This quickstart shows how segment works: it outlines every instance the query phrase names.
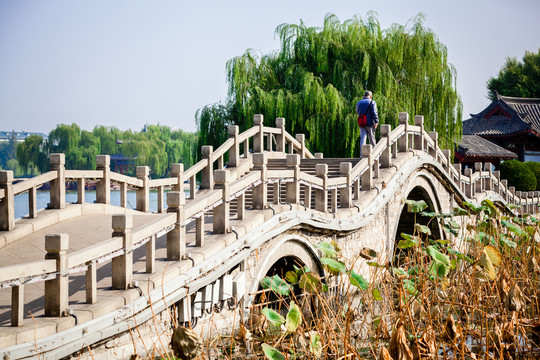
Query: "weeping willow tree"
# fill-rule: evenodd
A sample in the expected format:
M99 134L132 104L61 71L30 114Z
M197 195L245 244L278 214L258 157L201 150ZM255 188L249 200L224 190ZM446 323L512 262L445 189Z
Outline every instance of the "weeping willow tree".
M421 13L404 26L395 24L383 31L374 13L369 13L366 19L356 17L341 23L334 14L328 14L322 27L307 27L304 23L279 25L275 31L281 42L279 51L263 55L248 49L243 55L230 59L227 64L228 95L226 104L209 105L198 111L197 120L200 134L199 143L217 146L226 138L226 126L236 123L243 130L251 126L254 113L264 114L266 125L273 125L275 117L285 117L287 131L294 133L305 133L308 145L312 150L324 152L325 156L350 157L358 154L358 131L355 103L361 99L365 90L371 90L377 103L381 122L397 126L399 112L407 112L412 115L424 115L426 131L438 131L441 146L451 148L461 136L461 120L462 104L456 89L456 70L447 60L447 50L432 31L424 27L424 17Z

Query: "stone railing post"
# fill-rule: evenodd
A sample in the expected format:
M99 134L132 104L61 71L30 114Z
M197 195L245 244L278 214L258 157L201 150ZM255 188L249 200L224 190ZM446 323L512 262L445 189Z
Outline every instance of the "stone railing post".
M368 167L366 171L362 174L361 183L361 190L369 190L373 188L373 167L372 148L372 144L367 144L362 146L362 158L366 158L368 162Z
M470 168L466 168L464 171L464 174L467 178L468 176L469 184L465 184L465 194L469 199L473 197L473 185L474 185L471 180L471 176L473 172L474 171Z
M533 205L532 207L534 200L534 191L529 191L528 194L528 198L527 202L528 206L527 207L527 211L529 214L533 214L534 212Z
M462 177L461 163L457 163L453 165L454 167L454 168L458 174L458 176L456 180L458 187L462 192L464 191L463 188L461 176Z
M488 178L484 179L484 189L492 191L493 189L493 181L492 177L493 173L492 164L488 162L484 164L484 171L488 172Z
M96 160L96 169L103 172L102 178L97 182L96 187L96 203L110 204L110 155L97 155Z
M253 209L263 210L267 208L267 159L265 153L253 153L253 159L254 171L261 171L261 183L258 185L253 187L253 197L252 201L253 205Z
M167 233L167 260L171 261L174 260L180 260L185 258L186 250L186 233L184 209L186 198L183 191L171 191L167 193L167 213L176 213L176 221L173 229Z
M114 214L112 218L113 237L123 237L123 246L124 254L113 258L112 261L112 288L116 290L124 290L128 289L132 282L133 272L133 239L132 234L133 220L131 214Z
M215 189L222 189L222 203L214 208L213 217L213 232L216 234L224 234L230 232L230 203L229 199L230 195L229 192L230 170L216 170L214 176L215 174Z
M324 154L320 152L316 152L314 155L315 160L316 159L320 159L324 158Z
M57 177L50 182L50 208L55 209L61 209L65 208L65 154L61 153L55 153L50 155L50 169L57 172Z
M9 231L14 229L15 225L15 207L14 202L13 179L13 171L9 170L8 171L2 170L0 173L0 189L4 191L4 197L0 201L0 231Z
M444 149L442 150L445 158L445 163L443 166L443 167L448 174L450 174L451 160L451 151L448 149Z
M433 146L434 147L429 149L429 154L434 158L437 163L438 161L437 151L438 149L438 133L434 131L433 131L429 133L429 136L432 140L434 144Z
M149 212L149 178L150 168L147 166L136 166L136 174L137 178L143 181L143 186L136 191L136 208L137 210L145 213Z
M327 188L328 170L328 164L316 164L316 175L322 178L323 184L322 189L315 188L315 210L323 212L327 212L328 204L328 192Z
M80 204L84 204L85 202L85 180L84 178L81 178L77 179L77 203Z
M300 144L300 150L299 155L302 157L300 158L305 158L306 156L305 139L305 135L303 134L296 134L295 138Z
M524 209L522 205L522 192L520 191L516 191L514 192L515 196L515 201L517 206L518 204L519 208L518 210L520 214L522 214L524 213Z
M45 281L45 316L54 317L60 317L65 315L68 307L69 286L68 269L68 262L67 251L69 248L69 238L67 234L47 234L45 237L45 248L47 252L44 259L52 259L56 261L56 268L57 274L55 279Z
M501 195L501 190L500 175L500 171L496 170L497 171L493 171L493 175L496 180L494 181L492 181L492 190Z
M213 165L214 158L213 157L213 146L202 146L201 150L203 159L207 159L208 162L206 167L202 171L202 176L200 188L203 189L208 189L212 190L214 187L214 181L213 176L214 172Z
M14 327L22 326L24 321L24 286L25 285L21 284L17 286L13 286L11 292L12 292L11 301L11 320L10 325Z
M234 142L232 146L229 150L228 152L229 156L229 167L237 167L239 164L240 154L239 131L239 126L235 125L232 125L228 127L228 132L229 138L232 138Z
M502 192L504 188L504 194L503 198L507 203L509 200L509 189L507 185L507 179L503 179L501 180L500 181L500 185L502 189L499 190Z
M340 208L351 208L352 190L352 178L351 174L352 170L352 164L349 162L340 162L340 173L341 177L346 177L346 186L340 189Z
M421 115L415 115L414 120L414 125L420 127L419 134L414 135L414 146L415 150L419 150L423 151L424 149L424 117Z
M391 166L392 152L390 141L390 137L389 137L391 130L391 125L387 124L382 124L380 128L381 137L383 138L380 140L386 142L386 147L383 151L381 158L380 164L382 168L390 168Z
M516 193L515 188L514 186L510 186L506 189L508 189L508 200L509 200L511 197L512 201L507 201L508 202L515 204L513 205L518 205L516 198Z
M254 126L258 127L258 131L256 135L254 136L253 141L253 153L259 153L263 152L264 142L264 133L263 129L264 123L264 118L262 114L255 114L253 120Z
M405 112L400 112L399 115L399 125L404 125L404 129L405 133L398 139L398 148L399 152L404 152L408 151L409 144L408 143L408 120L409 114Z
M482 177L482 163L480 162L475 162L474 166L475 170L475 172L479 172L479 176L475 184L475 193L480 193L484 191L484 187L483 184L484 180Z
M299 180L300 174L300 154L289 154L286 156L287 168L294 170L294 181L286 183L286 202L292 204L298 204L300 200L300 184Z
M177 178L178 183L172 187L172 191L175 191L184 192L184 164L182 163L173 163L171 166L171 177L176 178Z
M280 131L280 133L276 135L276 151L279 152L285 152L285 142L286 144L285 137L285 118L276 118L276 126Z

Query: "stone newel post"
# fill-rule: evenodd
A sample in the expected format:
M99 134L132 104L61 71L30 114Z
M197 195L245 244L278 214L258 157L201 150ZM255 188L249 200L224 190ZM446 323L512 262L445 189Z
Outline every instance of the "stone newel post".
M280 131L280 132L276 137L276 151L279 152L285 152L285 142L286 144L285 137L285 119L283 118L276 118L276 126Z
M300 154L301 158L305 158L306 154L305 141L305 135L303 134L296 134L295 138L300 144L301 149L300 150Z
M362 190L369 190L373 188L373 167L372 148L372 144L367 144L362 146L362 158L366 158L368 162L368 168L362 175L361 182L361 186Z
M263 210L267 208L267 168L266 166L267 162L266 153L253 153L253 159L254 171L261 171L261 183L258 185L253 187L253 200L252 198L253 205L253 209Z
M414 121L415 125L420 127L420 132L419 134L414 136L414 146L415 150L424 150L424 117L421 115L415 115Z
M0 190L3 190L4 194L4 197L0 199L0 231L9 231L15 228L14 202L13 181L13 171L0 171Z
M300 184L299 180L300 172L300 155L296 154L288 154L286 158L287 167L294 170L294 181L292 182L286 183L286 202L293 204L298 204L300 199Z
M328 200L327 182L328 174L328 164L316 164L316 175L322 178L323 182L323 186L322 189L315 189L315 210L323 212L327 212Z
M167 234L167 260L179 260L184 258L186 253L186 229L184 223L185 219L184 212L185 200L185 195L183 191L171 191L167 193L167 213L176 213L176 220L174 228L169 232Z
M404 125L405 129L405 134L399 138L398 143L399 152L404 152L408 151L408 117L409 117L408 113L403 112L399 112L399 125Z
M239 163L240 155L239 131L239 126L235 125L232 125L228 127L228 132L229 138L232 138L234 142L232 147L229 150L229 167L237 167Z
M50 208L55 209L61 209L65 208L65 155L61 153L50 154L50 165L51 171L57 171L57 178L50 182Z
M264 135L263 128L264 118L262 114L255 114L254 117L253 122L255 127L258 127L258 131L256 135L254 135L253 140L253 153L259 153L263 152L264 139Z
M96 160L96 164L97 170L102 171L103 175L102 179L97 182L96 187L96 202L104 204L110 204L110 155L97 155Z
M176 178L177 178L178 183L177 184L173 186L172 190L174 191L178 191L182 192L184 191L183 187L184 183L184 164L182 163L173 163L171 166L171 177Z
M222 189L222 203L214 209L213 230L214 234L222 234L226 233L230 231L230 205L229 196L230 198L229 189L230 174L229 170L216 170L215 173L216 189Z
M143 186L139 189L137 189L136 194L136 210L144 212L149 212L149 178L150 168L147 166L136 166L136 172L137 178L143 181Z
M341 162L340 165L340 173L342 177L346 177L346 186L340 189L340 208L351 208L352 188L352 178L351 174L352 170L352 164L349 162Z
M380 128L381 135L382 139L381 140L386 143L386 147L383 152L381 156L381 164L380 164L382 168L387 168L391 167L392 150L390 140L391 125L387 124L382 124Z
M44 259L51 259L56 260L56 268L57 274L55 279L45 281L45 316L56 317L64 316L68 307L68 298L69 294L68 281L68 264L67 251L69 248L69 238L67 234L48 234L45 238L45 248L47 252Z
M123 243L124 254L113 258L112 261L112 288L116 290L124 290L128 289L132 282L133 272L133 241L132 234L133 220L131 214L116 214L112 216L113 237L122 237Z
M202 171L202 176L200 188L203 189L208 189L212 190L214 188L213 167L213 163L214 159L213 154L213 146L202 146L201 150L203 159L207 159L208 162L206 166Z
M433 131L429 133L429 137L433 140L434 144L433 148L431 149L429 149L429 154L434 158L437 163L438 161L437 151L438 149L438 133L434 131Z

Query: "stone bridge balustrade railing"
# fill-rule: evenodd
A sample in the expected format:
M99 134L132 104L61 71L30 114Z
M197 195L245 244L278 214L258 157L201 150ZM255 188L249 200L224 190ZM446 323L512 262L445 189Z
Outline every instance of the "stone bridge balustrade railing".
M244 219L246 210L245 192L251 188L252 198L251 210L269 209L270 187L273 200L278 205L283 197L288 204L304 205L307 210L314 200L315 210L325 213L353 207L361 192L374 189L374 180L380 176L380 169L391 168L399 153L419 150L431 155L432 159L440 166L457 189L471 200L477 193L489 190L496 192L509 202L522 206L521 211L537 212L538 192L522 194L507 186L506 180L501 180L498 172L492 172L489 164L465 170L462 175L460 166L450 166L450 152L439 150L437 133L425 134L423 116L415 116L415 125L408 124L408 114L402 112L399 116L400 125L393 131L389 125L381 126L382 140L374 147L368 145L362 146L362 158L354 167L348 162L340 163L340 177L328 178L328 166L319 152L314 156L322 161L316 164L316 175L301 171L299 166L302 155L313 157L305 148L303 136L292 137L284 131L284 119L277 119L277 128L264 128L262 116L254 116L254 127L239 135L237 127L229 127L229 139L215 151L210 147L203 147L203 159L185 172L182 164L172 164L171 178L149 180L149 167L137 167L137 179L111 172L107 174L109 161L107 156L100 157L98 170L90 171L62 170L62 156L55 157L56 170L13 186L11 172L0 172L0 205L1 223L9 228L9 205L15 195L50 180L55 187L62 187L60 179L100 179L100 201L107 201L107 182L117 182L137 189L137 209L148 212L148 189L169 186L174 189L167 194L168 214L141 229L132 230L128 214L113 218L114 236L107 241L67 255L67 269L71 272L86 272L87 303L97 302L95 262L99 259L113 259L112 281L114 288L127 289L132 281L132 250L146 244L146 270L151 273L155 267L155 237L167 233L167 258L172 261L186 258L186 227L195 220L196 247L204 246L205 226L205 213L213 212L212 229L215 234L231 232L231 202L236 201L238 219ZM22 323L24 288L25 279L43 278L52 281L65 272L66 266L59 270L57 258L34 263L0 268L0 286L12 288L12 324L16 326ZM287 160L287 170L273 170L268 168L268 159L275 150ZM186 200L183 190L184 179L190 181L191 198ZM201 189L195 189L196 174L201 174ZM55 296L60 298L63 287L54 285ZM233 172L233 167L247 166L245 171ZM229 167L224 168L224 157L228 151ZM55 303L54 307L62 313L65 307ZM285 194L280 194L282 182L286 182ZM294 154L284 155L287 145ZM253 153L249 152L250 138L253 145ZM240 156L241 146L245 152Z
M77 181L78 194L77 203L82 205L85 201L85 183L89 180L96 180L96 203L110 204L111 183L117 183L120 187L120 207L127 207L127 190L133 188L136 192L136 209L145 212L149 212L149 191L156 188L158 195L158 213L164 213L164 188L170 187L179 192L185 180L189 182L190 199L195 199L199 190L210 190L214 187L213 171L215 167L223 170L226 155L229 159L228 168L242 167L241 160L245 160L243 174L250 170L249 158L251 157L250 146L251 141L253 153L269 152L298 154L303 158L311 158L315 157L305 148L305 135L297 134L295 138L285 131L285 118L276 118L276 128L264 126L264 119L262 115L255 115L253 127L240 134L238 126L229 126L229 139L216 150L209 146L202 146L202 160L184 172L183 164L171 164L171 178L149 179L150 168L139 165L136 170L137 177L135 178L110 171L110 155L100 155L96 156L96 170L65 170L65 154L50 154L50 172L13 184L13 173L9 171L0 171L0 225L0 231L11 231L15 228L14 197L28 191L29 205L28 218L36 218L37 212L36 189L46 183L50 183L50 196L49 209L61 209L65 207L65 181ZM199 173L203 182L198 190L197 186L197 177Z
M11 315L11 326L22 326L24 314L24 284L45 281L44 297L45 301L45 316L58 317L67 315L69 295L68 282L70 274L85 273L86 279L86 302L90 304L98 301L97 294L97 262L112 261L112 271L110 275L113 289L127 289L132 286L133 272L133 251L146 244L146 269L148 273L154 272L155 256L155 238L173 231L178 223L176 214L161 217L140 228L133 229L132 214L113 215L112 221L113 237L105 241L75 252L68 254L69 244L69 238L67 234L48 234L45 238L45 249L47 253L44 260L23 264L0 267L0 288L12 288ZM169 255L169 241L167 247Z

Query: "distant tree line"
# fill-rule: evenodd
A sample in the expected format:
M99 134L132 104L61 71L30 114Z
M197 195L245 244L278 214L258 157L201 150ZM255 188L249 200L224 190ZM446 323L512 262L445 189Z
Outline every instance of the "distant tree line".
M496 92L501 95L515 97L536 98L540 98L540 48L536 53L532 52L526 51L521 62L516 58L507 58L505 63L500 70L497 76L489 79L487 83L488 93L488 97L492 100L496 99Z
M122 131L114 127L97 126L91 131L81 130L79 126L75 124L67 125L62 123L49 133L49 139L45 142L41 136L33 135L26 138L24 142L17 145L15 151L17 164L10 164L18 166L19 172L16 176L33 175L49 171L48 155L52 153L64 153L66 158L66 169L96 169L96 155L106 155L121 154L125 157L133 159L136 165L145 165L151 168L152 177L163 177L168 175L171 164L181 162L185 164L186 168L192 165L196 159L197 134L173 130L167 126L149 125L144 132L134 132L130 130ZM4 145L0 147L0 154L5 164L1 163L4 169L16 169L6 163L10 161L4 159L14 159L14 147L10 140L10 145Z

